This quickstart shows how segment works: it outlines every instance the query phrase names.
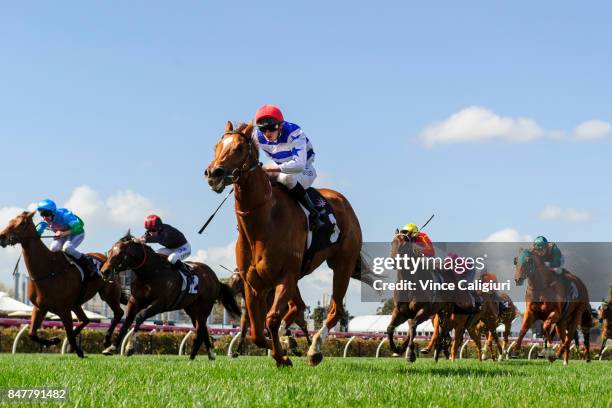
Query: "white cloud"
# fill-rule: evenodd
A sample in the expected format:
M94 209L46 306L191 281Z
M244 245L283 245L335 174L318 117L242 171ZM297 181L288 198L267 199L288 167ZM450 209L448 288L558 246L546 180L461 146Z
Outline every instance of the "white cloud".
M431 146L438 144L468 142L476 142L495 139L522 142L530 141L542 136L546 133L533 119L521 117L515 118L500 116L485 108L476 106L471 106L452 115L444 121L426 127L418 137L427 145Z
M591 214L587 211L582 211L576 210L572 208L562 209L561 207L553 205L547 205L539 214L540 219L547 220L558 220L570 222L579 222L588 221L592 218Z
M192 255L188 259L189 261L202 262L208 265L216 272L219 277L224 277L229 276L229 272L219 266L222 265L231 270L232 270L236 267L235 252L235 241L227 244L228 245L222 246L211 247L204 249L200 249L196 251L192 251Z
M417 137L428 147L440 144L480 142L495 140L500 140L512 142L529 142L539 138L564 139L568 132L557 130L544 129L533 119L526 117L509 117L501 116L486 108L477 106L472 106L455 113L445 120L428 126ZM610 124L599 120L591 120L582 123L575 128L572 136L576 140L588 140L603 137L610 132Z
M156 213L162 216L162 212L154 207L151 200L141 195L130 190L116 192L106 200L106 205L109 217L112 221L119 225L129 226L134 224L141 223L146 215L152 213Z
M583 141L598 139L606 136L611 133L612 127L610 123L599 120L590 120L584 122L580 124L574 129L573 134L573 139Z
M532 236L525 234L521 234L516 230L512 228L506 228L492 233L488 237L484 239L484 242L527 242L532 241Z
M70 209L84 220L88 231L94 230L109 224L124 228L129 228L142 223L146 215L154 212L163 217L163 211L156 209L150 199L131 190L117 191L105 200L101 197L99 193L87 185L83 185L74 189L70 197L63 206Z

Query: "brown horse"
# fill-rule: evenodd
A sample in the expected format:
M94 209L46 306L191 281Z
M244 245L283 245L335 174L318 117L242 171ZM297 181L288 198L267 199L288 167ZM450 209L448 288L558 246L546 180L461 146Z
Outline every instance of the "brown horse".
M203 263L187 262L193 272L199 279L197 294L186 294L181 298L183 281L176 268L167 261L166 257L158 255L153 249L136 239L129 233L119 241L108 251L108 258L101 268L103 276L108 279L123 271L132 270L136 277L131 284L131 296L128 303L126 318L114 343L102 352L107 355L114 354L121 343L131 324L135 322L134 332L137 332L145 320L159 313L173 310L184 309L191 319L196 331L196 335L190 355L190 360L195 358L202 343L206 346L209 359L215 359L207 326L207 320L216 301L220 300L224 307L235 317L239 316L240 309L229 286L220 282L212 269Z
M509 343L509 337L513 321L518 315L520 313L507 293L497 294L498 298L508 306L498 314L496 324L498 328L502 324L504 328L502 346L502 351L506 354ZM492 356L494 355L493 344L494 339L492 330L488 330L486 344L486 348L488 349ZM481 329L486 330L484 323L480 322Z
M415 340L417 326L429 319L432 315L436 315L444 309L450 308L452 304L445 301L432 290L424 290L418 283L415 291L399 292L394 292L394 306L390 323L387 328L387 333L390 349L397 354L403 354L408 347L409 351L407 358L410 363L416 361L416 347ZM390 257L394 258L398 255L418 256L417 251L417 245L411 240L407 234L403 234L396 230L391 246ZM431 271L424 268L413 271L398 270L398 280L409 280L415 282L429 280L436 274L445 279L443 271ZM408 336L399 348L394 341L394 334L396 327L402 324L408 320Z
M250 321L245 303L241 306L242 312L240 326L240 341L236 351L231 357L237 357L245 354L246 337L248 329L250 326ZM294 323L301 329L309 345L311 344L311 341L303 311L301 314L295 315L295 319L294 322L283 321L285 324L286 329L285 334L287 336L291 336L290 326ZM244 300L244 282L239 272L234 270L230 278L229 285L236 295L240 295ZM299 356L300 355L295 341L290 341L291 349L295 355ZM272 306L274 298L274 293L270 291L267 302L269 308ZM280 313L284 316L288 310L288 306ZM298 296L301 298L298 289Z
M526 302L526 308L521 329L516 344L516 350L520 349L521 343L527 331L536 320L544 320L543 329L545 336L545 354L551 362L563 354L564 364L568 364L570 353L570 345L575 336L578 325L582 327L586 360L590 363L590 330L592 323L587 289L583 282L576 276L566 271L566 283L564 284L551 269L544 265L539 256L527 249L521 249L518 256L515 260L515 283L520 286L526 279L528 283L525 298ZM555 358L554 351L548 348L553 339L553 330L555 330L562 342ZM577 294L576 298L569 302L567 294L572 283L575 287Z
M597 317L601 325L601 344L599 352L599 356L601 357L602 353L606 346L608 339L612 338L612 326L611 322L612 318L612 295L610 295L607 301L602 303L598 309L597 313Z
M76 342L76 337L89 322L81 306L85 302L93 297L97 293L110 307L114 313L112 322L105 337L104 346L110 345L114 328L120 322L123 312L120 306L121 300L125 305L128 299L122 292L119 282L110 283L104 281L98 276L91 279L83 292L80 272L77 267L68 262L63 254L51 252L43 243L39 237L32 219L36 211L23 213L11 220L0 234L0 246L21 244L23 251L23 256L30 278L28 286L28 297L34 306L30 324L29 337L34 341L45 346L49 346L59 344L60 338L45 339L38 337L37 332L47 313L51 312L59 316L65 328L69 344L79 357L84 357L83 351ZM78 326L73 329L71 310L75 313L79 321ZM103 254L93 253L88 255L96 258L103 263L106 259Z
M238 237L236 247L237 266L245 282L245 300L251 321L251 338L258 347L271 349L277 366L290 366L291 362L281 347L278 331L282 320L291 321L304 310L300 307L297 286L298 279L310 273L325 261L333 271L333 291L326 322L319 332L314 335L312 344L308 352L308 364L318 365L324 359L319 347L343 314L343 301L351 277L360 279L362 266L361 255L362 235L358 220L347 199L336 191L325 189L318 190L332 207L341 233L339 241L332 246L316 253L306 267L302 265L306 248L307 236L306 217L298 204L282 186L272 184L259 162L258 146L252 137L253 124L242 124L236 130L229 121L225 127L225 132L215 147L215 157L204 172L209 184L215 192L220 193L227 186L233 183L235 192L235 207L238 226ZM274 291L274 303L268 308L267 299L269 291ZM271 340L265 338L265 325L270 330ZM285 316L280 315L288 303L289 309Z

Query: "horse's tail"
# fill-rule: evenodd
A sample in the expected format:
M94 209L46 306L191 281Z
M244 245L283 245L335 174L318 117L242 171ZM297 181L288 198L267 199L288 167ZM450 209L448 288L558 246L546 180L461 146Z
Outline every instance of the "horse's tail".
M131 296L129 292L125 289L121 289L120 296L120 303L124 305L127 305L130 297Z
M376 276L370 266L371 263L367 261L371 258L362 250L360 253L360 257L354 270L351 277L362 282L371 287L372 287Z
M240 307L237 303L234 294L234 290L224 283L220 283L221 286L219 295L218 300L220 300L225 309L234 317L239 318L242 312Z
M580 326L583 328L583 333L584 335L584 330L590 330L590 329L593 325L593 319L591 310L590 305L588 302L587 305L581 316Z

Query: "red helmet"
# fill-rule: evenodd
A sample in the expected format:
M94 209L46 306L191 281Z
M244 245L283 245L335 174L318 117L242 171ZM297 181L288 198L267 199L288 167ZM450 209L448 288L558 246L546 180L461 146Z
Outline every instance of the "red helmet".
M255 120L256 124L261 122L261 119L266 118L272 118L279 123L284 121L283 115L281 111L277 106L267 104L260 107L257 111L255 116Z
M144 225L145 229L149 230L156 230L160 229L163 223L160 217L154 214L151 214L146 217Z

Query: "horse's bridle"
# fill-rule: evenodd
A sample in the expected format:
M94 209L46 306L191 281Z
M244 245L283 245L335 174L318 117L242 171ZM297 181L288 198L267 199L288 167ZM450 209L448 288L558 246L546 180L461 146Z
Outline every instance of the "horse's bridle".
M136 266L131 266L127 264L127 254L124 255L122 261L117 265L110 270L115 275L121 272L128 270L137 270L143 267L148 259L147 252L144 242L139 242L142 247L143 251L143 260ZM132 241L135 242L137 241Z
M250 164L253 160L252 146L252 142L251 137L247 136L244 132L238 131L228 131L222 135L221 139L228 135L238 135L246 140L246 144L248 152L247 156L244 162L241 166L234 169L230 174L224 175L224 180L226 180L233 184L237 183L243 175L255 170L257 168L263 165L255 159L255 164L251 165Z

